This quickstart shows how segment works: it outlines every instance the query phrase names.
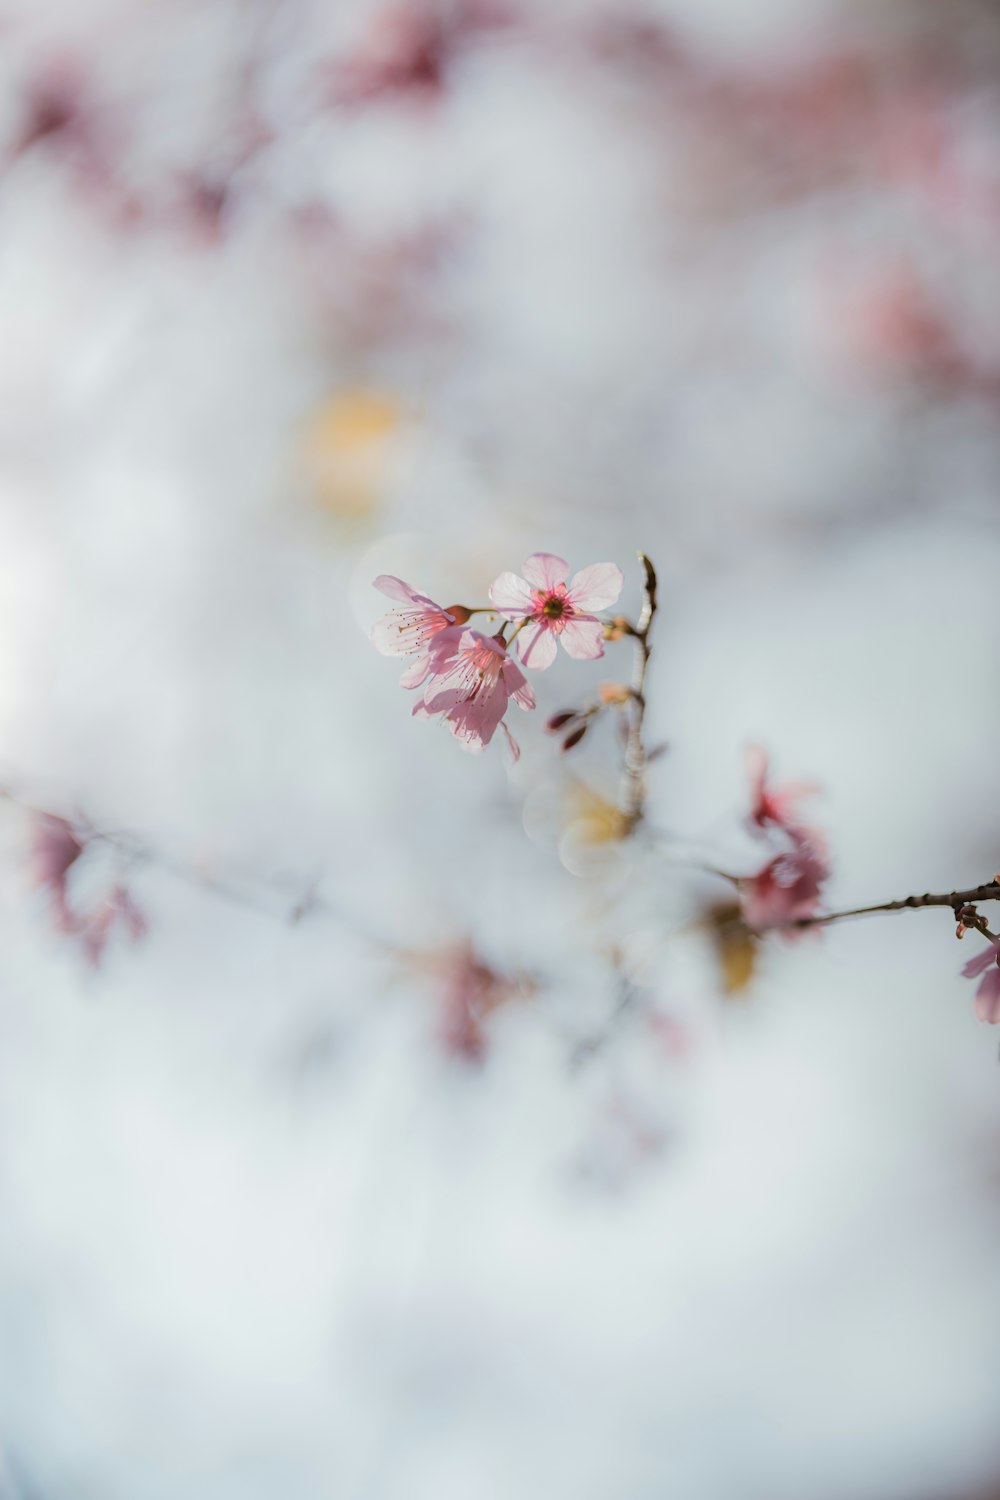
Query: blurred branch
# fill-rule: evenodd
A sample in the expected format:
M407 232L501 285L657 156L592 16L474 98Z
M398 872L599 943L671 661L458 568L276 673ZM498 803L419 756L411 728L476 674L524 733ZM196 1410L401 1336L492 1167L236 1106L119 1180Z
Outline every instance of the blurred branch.
M8 786L1 786L0 799L18 807L35 820L52 819L71 828L84 847L98 843L116 852L128 866L152 865L178 880L240 907L258 912L289 925L296 925L307 917L317 916L347 929L379 949L390 952L402 951L398 945L347 914L318 892L318 880L254 873L242 879L213 873L194 861L178 857L150 843L128 830L112 831L99 828L81 816L67 818L30 800Z

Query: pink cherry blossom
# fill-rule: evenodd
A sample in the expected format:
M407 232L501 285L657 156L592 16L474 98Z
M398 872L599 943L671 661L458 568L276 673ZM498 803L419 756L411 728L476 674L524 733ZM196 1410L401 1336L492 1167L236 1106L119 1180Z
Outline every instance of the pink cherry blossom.
M548 553L536 553L523 563L523 577L509 571L501 573L490 587L490 598L497 611L511 619L527 621L517 639L521 662L540 671L552 665L560 641L569 656L590 661L604 655L603 626L593 612L609 608L617 601L624 581L622 571L612 563L590 565L575 574L568 583L569 564L564 560Z
M757 874L742 882L741 891L744 919L751 928L758 930L774 927L794 928L794 922L816 915L819 908L822 886L830 874L822 841L806 833L797 831L790 834L791 846L778 854Z
M415 689L425 681L430 671L429 644L440 632L468 618L468 612L455 606L448 610L413 590L411 586L391 575L379 575L374 581L374 586L387 596L405 602L410 608L392 610L378 620L371 629L371 639L377 650L388 656L414 656L415 660L405 669L400 679L400 686Z
M782 828L787 831L795 830L806 831L795 810L797 802L818 792L817 785L806 782L788 782L779 787L768 784L769 761L766 754L760 747L752 746L747 751L746 764L751 786L752 807L748 818L752 833L764 832L770 827ZM813 831L814 842L819 836Z
M964 966L962 972L965 978L981 978L977 988L975 1008L977 1017L987 1024L1000 1024L1000 946L991 943Z
M534 709L536 702L534 693L500 641L463 626L453 626L436 634L429 643L429 670L432 680L413 709L414 715L420 717L440 717L466 750L481 752L490 742L497 728L503 727L515 759L521 753L503 721L510 699L524 710Z

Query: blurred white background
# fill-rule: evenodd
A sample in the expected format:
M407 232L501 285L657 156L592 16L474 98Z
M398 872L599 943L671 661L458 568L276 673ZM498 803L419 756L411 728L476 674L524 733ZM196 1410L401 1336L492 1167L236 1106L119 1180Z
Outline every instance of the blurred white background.
M977 1024L949 912L903 913L764 948L750 985L728 998L698 913L721 893L688 859L746 866L744 747L767 745L779 778L814 778L840 906L977 883L1000 871L1000 493L1000 10L989 0L755 0L379 3L375 0L4 0L0 5L0 778L11 793L0 822L0 1496L11 1500L882 1500L986 1500L1000 1489L1000 1076L996 1034ZM610 735L560 765L543 720L628 668L625 645L596 669L565 659L537 681L541 712L517 722L523 761L468 756L436 725L419 722L366 632L385 604L369 581L389 570L441 601L479 602L494 575L538 549L626 568L625 608L637 608L637 547L655 559L663 590L649 684L651 737L670 744L649 775L655 846L579 852L565 818L616 786ZM118 931L95 970L32 887L28 804L134 836L157 853L122 872L150 925L139 942ZM118 877L114 853L95 847L70 874L84 907Z

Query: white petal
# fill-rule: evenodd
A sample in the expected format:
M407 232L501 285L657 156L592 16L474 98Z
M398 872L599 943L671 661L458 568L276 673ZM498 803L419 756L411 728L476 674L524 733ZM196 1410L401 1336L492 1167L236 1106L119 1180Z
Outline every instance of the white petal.
M549 590L566 581L569 571L569 565L567 561L554 555L546 553L536 553L527 559L523 566L524 576L533 588Z
M575 574L569 586L568 598L576 610L588 612L609 608L617 602L624 582L622 571L612 563L590 565Z
M518 638L519 655L523 664L536 670L543 670L552 665L557 653L555 634L545 622L534 625L529 625Z
M576 659L589 660L596 659L604 655L603 636L603 628L598 621L569 620L560 637L563 646L569 656Z
M534 597L531 589L524 579L509 571L500 574L490 587L489 594L491 601L498 610L515 618L529 615L534 607Z

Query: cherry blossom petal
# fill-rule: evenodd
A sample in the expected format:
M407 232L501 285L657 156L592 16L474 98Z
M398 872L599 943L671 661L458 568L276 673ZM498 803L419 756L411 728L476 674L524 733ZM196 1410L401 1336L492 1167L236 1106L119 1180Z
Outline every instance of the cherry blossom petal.
M523 576L533 588L541 590L551 590L567 579L569 568L568 562L554 555L545 553L537 553L528 558L523 565Z
M531 614L535 608L535 600L531 587L524 579L510 571L505 571L495 579L489 590L489 597L497 610L514 618L524 617Z
M405 669L400 678L400 686L409 689L417 688L425 682L431 671L431 661L429 653L424 653L419 656Z
M445 717L445 722L452 733L466 749L476 752L482 751L490 742L506 711L507 694L502 689L474 698L466 698L455 706Z
M568 619L560 637L563 646L569 656L576 659L587 660L596 659L604 655L603 628L599 621L576 619Z
M975 1011L979 1020L988 1024L1000 1024L1000 968L994 964L992 971L985 976L977 990L975 1005Z
M404 602L426 604L431 602L415 592L412 587L399 578L392 575L380 575L373 580L373 586L388 597Z
M537 701L533 690L524 676L511 660L503 667L503 676L506 688L512 700L522 709L526 711L534 709Z
M536 670L545 670L554 662L557 652L555 635L547 621L526 628L518 638L518 647L521 660L524 665Z
M963 966L962 973L964 977L974 978L986 972L991 964L996 964L997 954L997 946L990 944L979 952Z
M624 583L623 573L617 566L611 563L589 565L575 574L569 585L568 597L575 610L586 612L596 611L609 608L616 603Z
M422 704L430 714L445 714L469 699L469 689L465 681L459 681L453 673L449 678L434 678L423 693Z
M373 644L381 654L389 656L409 655L418 645L414 638L417 618L413 611L391 611L374 622L370 632L370 638Z

